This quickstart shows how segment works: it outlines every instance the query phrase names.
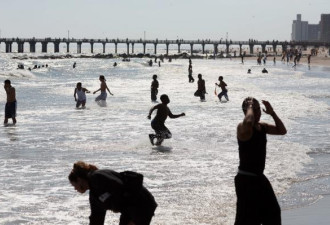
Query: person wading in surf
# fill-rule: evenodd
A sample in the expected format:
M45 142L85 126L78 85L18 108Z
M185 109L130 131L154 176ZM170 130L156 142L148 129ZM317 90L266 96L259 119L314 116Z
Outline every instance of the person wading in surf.
M166 95L164 94L160 96L161 103L151 108L149 114L147 118L151 120L151 115L153 111L157 109L157 113L155 117L152 121L151 123L151 127L155 130L156 134L149 134L149 138L152 145L154 145L154 139L157 138L157 142L155 144L160 146L164 139L168 139L172 137L172 135L168 128L165 125L165 120L166 120L168 116L173 119L178 117L185 116L185 112L177 115L173 115L167 105L170 103L170 98Z
M273 125L259 121L261 116L261 112L259 102L250 96L243 101L242 108L245 116L243 121L237 125L237 135L239 150L239 161L238 173L235 178L235 184L237 199L237 205L235 225L245 225L249 224L258 225L262 224L277 225L281 225L281 211L272 187L266 176L263 174L265 166L266 156L266 142L267 144L266 134L277 135L285 135L287 131L284 125L273 109L269 102L263 100L262 102L265 107L264 112L272 117L276 125Z

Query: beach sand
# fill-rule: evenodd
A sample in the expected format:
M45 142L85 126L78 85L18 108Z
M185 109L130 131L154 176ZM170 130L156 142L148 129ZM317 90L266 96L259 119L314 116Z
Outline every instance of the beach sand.
M285 225L329 225L330 223L330 196L326 194L322 199L311 205L305 207L294 209L282 211L282 224Z
M329 55L327 58L325 55L319 55L317 56L312 56L311 58L311 62L310 66L325 66L330 67L330 59ZM299 63L297 65L301 64L304 65L308 65L307 56L304 55L301 59ZM257 62L257 57L247 57L243 59L245 60L243 61L254 61L256 64ZM265 65L273 65L273 56L268 56L267 59L267 64ZM281 56L277 56L276 59L276 63L281 63ZM237 58L236 60L239 61L241 60ZM263 61L262 62L263 64Z

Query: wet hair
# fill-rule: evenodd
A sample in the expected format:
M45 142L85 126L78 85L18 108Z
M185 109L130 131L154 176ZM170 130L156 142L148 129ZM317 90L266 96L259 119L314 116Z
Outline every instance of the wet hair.
M253 104L258 104L259 106L259 101L252 97L249 97L245 98L242 104L242 109L245 115L247 111L248 103L251 101L253 101Z
M167 99L169 99L168 95L164 94L160 96L160 100L163 102Z
M198 74L198 78L202 78L202 74Z
M219 81L221 79L222 81L223 77L224 76L219 76Z
M88 173L92 171L98 170L99 169L95 166L91 164L88 164L82 161L77 161L79 162L74 163L73 168L68 177L69 181L74 182L78 180L78 178L81 178L87 180Z
M82 85L81 81L80 83L79 81L77 84L77 87Z
M9 84L10 86L11 82L11 81L7 79L7 80L4 81L5 84Z
M157 79L157 75L155 73L152 78L155 79Z
M99 78L105 81L106 81L105 77L103 76L105 75L100 75Z

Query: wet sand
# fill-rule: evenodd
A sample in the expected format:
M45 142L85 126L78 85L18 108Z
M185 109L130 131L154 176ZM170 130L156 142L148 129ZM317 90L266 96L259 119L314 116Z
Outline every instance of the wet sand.
M310 66L326 66L330 67L330 56L326 57L325 55L321 55L317 56L312 56L311 58L311 62ZM298 64L308 65L308 63L307 56L304 55ZM247 57L243 59L245 60L243 61L255 61L257 64L257 57ZM273 65L273 56L268 56L267 59L267 64L269 65ZM281 63L281 56L277 56L276 59L276 63ZM241 60L237 58L236 60L240 61ZM262 62L263 64L263 61Z
M326 195L320 200L315 203L305 207L294 209L282 211L282 224L285 225L314 225L312 224L319 225L329 225L330 223L330 196Z

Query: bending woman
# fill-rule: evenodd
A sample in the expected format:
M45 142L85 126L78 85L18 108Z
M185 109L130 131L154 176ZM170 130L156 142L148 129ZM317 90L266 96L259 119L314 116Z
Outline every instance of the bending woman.
M103 225L105 220L106 210L110 210L116 213L119 212L121 213L119 225L149 225L154 214L157 204L153 196L143 185L143 175L129 171L119 173L112 170L104 169L98 169L96 166L80 161L74 163L73 168L68 177L70 182L79 193L84 193L89 189L89 197L91 212L89 225Z

